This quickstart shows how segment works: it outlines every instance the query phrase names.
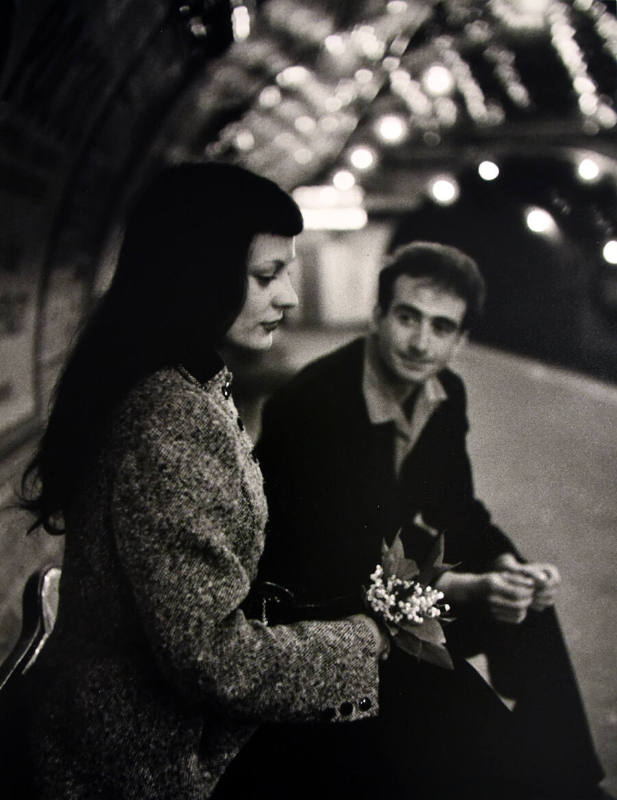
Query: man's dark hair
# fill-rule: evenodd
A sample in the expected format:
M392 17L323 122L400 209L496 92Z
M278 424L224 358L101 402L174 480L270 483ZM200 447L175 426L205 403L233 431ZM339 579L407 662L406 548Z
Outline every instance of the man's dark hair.
M466 304L466 311L462 325L464 329L469 328L480 314L485 300L485 283L477 264L472 258L453 246L432 242L417 241L400 246L389 258L379 275L378 290L378 305L384 313L388 310L393 297L395 282L399 276L404 275L414 278L426 278L430 283L463 299Z

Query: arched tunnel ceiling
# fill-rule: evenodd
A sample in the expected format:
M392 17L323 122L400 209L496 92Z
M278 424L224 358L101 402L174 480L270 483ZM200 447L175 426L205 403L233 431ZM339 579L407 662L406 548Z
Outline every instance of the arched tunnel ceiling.
M121 222L124 203L147 172L166 160L215 158L234 161L274 178L288 188L329 178L337 164L349 168L348 153L355 144L368 147L378 159L380 169L357 175L377 205L380 197L403 189L400 170L432 163L459 163L481 148L517 153L560 146L593 149L614 157L617 128L617 21L614 2L597 0L175 0L94 0L86 4L72 0L10 1L3 12L5 49L0 76L0 192L4 224L0 233L0 266L8 300L0 304L30 321L34 392L41 403L91 294L106 245ZM378 123L387 114L404 133L397 142L379 137ZM23 291L15 288L26 276L35 290L22 303Z
M383 151L383 163L396 166L421 157L441 157L473 142L581 138L601 146L616 140L617 20L600 0L367 0L351 2L304 0L163 2L154 0L77 3L70 0L15 5L12 44L2 79L2 132L4 157L34 180L38 171L54 173L48 190L60 196L53 226L59 260L102 238L119 193L153 163L172 158L217 158L238 161L291 187L325 173L349 143L365 142ZM385 113L395 116L406 128L403 142L386 148L375 135L375 121ZM247 21L251 27L249 38L243 38ZM233 43L232 15L238 40Z

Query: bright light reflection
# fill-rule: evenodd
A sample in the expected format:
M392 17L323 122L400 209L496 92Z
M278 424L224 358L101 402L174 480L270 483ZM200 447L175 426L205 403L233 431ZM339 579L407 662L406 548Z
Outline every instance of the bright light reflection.
M479 164L478 168L478 172L481 178L486 181L490 181L494 180L499 176L500 172L498 165L494 162L489 160L484 160Z
M348 170L339 170L333 175L332 182L337 189L341 191L346 191L352 188L355 184L355 176Z
M589 181L595 180L600 175L600 170L599 166L595 160L591 158L584 158L579 163L577 169L577 173L582 180Z
M579 97L578 104L581 112L584 114L589 116L596 113L598 106L598 100L596 95L591 93L584 93Z
M379 118L376 124L376 131L378 135L384 142L393 143L401 142L406 135L408 130L407 122L400 115L392 114L387 114Z
M293 153L293 157L298 164L305 165L311 162L313 158L313 153L307 148L297 148Z
M367 223L367 214L364 208L352 207L354 208L341 208L311 209L301 208L305 230L358 230L364 227Z
M265 108L271 108L277 105L281 100L281 93L277 86L268 86L262 90L259 96L258 101L261 106Z
M450 93L454 86L454 79L449 69L442 65L436 64L428 68L424 73L422 77L422 82L427 92L434 96L446 95Z
M310 76L309 71L304 67L295 65L286 68L279 73L276 78L277 82L280 85L284 87L297 87L305 83Z
M356 169L363 170L369 169L375 165L376 159L374 151L367 147L361 146L351 151L349 158L351 163Z
M604 245L603 252L603 256L606 261L611 264L617 265L617 240L610 240Z
M294 125L298 131L306 135L312 133L315 129L317 124L315 120L311 117L307 115L303 115L294 120Z
M528 228L532 231L536 233L546 234L555 232L557 228L555 221L551 215L546 210L537 207L529 209L527 212L525 220Z
M331 54L336 55L342 55L345 50L345 43L342 37L338 34L332 34L326 38L324 43L326 48Z
M435 201L443 205L449 205L456 201L459 195L459 190L458 185L454 179L450 178L438 178L431 183L430 190Z
M235 41L244 41L249 37L251 30L251 23L249 9L243 5L233 7L232 14L232 22L233 36Z
M243 130L238 132L234 139L235 144L238 149L243 151L247 151L252 149L255 145L255 140L253 135L250 130Z
M370 69L362 68L356 71L354 76L357 81L362 84L370 83L373 79L373 73Z

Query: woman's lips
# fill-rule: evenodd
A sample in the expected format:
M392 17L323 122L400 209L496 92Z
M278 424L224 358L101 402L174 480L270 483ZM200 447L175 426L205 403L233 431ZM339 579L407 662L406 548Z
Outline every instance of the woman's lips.
M261 324L266 332L272 332L277 328L280 323L282 318L268 322L262 322Z

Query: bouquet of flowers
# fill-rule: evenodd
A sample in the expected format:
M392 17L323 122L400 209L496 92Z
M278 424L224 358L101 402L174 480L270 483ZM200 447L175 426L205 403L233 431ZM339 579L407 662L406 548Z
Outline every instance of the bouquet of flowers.
M445 646L446 639L441 623L450 621L450 606L444 602L444 594L431 586L441 575L453 567L443 563L443 534L438 534L425 562L420 566L412 559L406 558L399 530L389 548L384 540L382 547L382 561L371 575L371 585L364 590L366 603L388 629L395 643L402 649L416 658L453 670L453 664L449 653ZM424 525L416 519L416 524Z

